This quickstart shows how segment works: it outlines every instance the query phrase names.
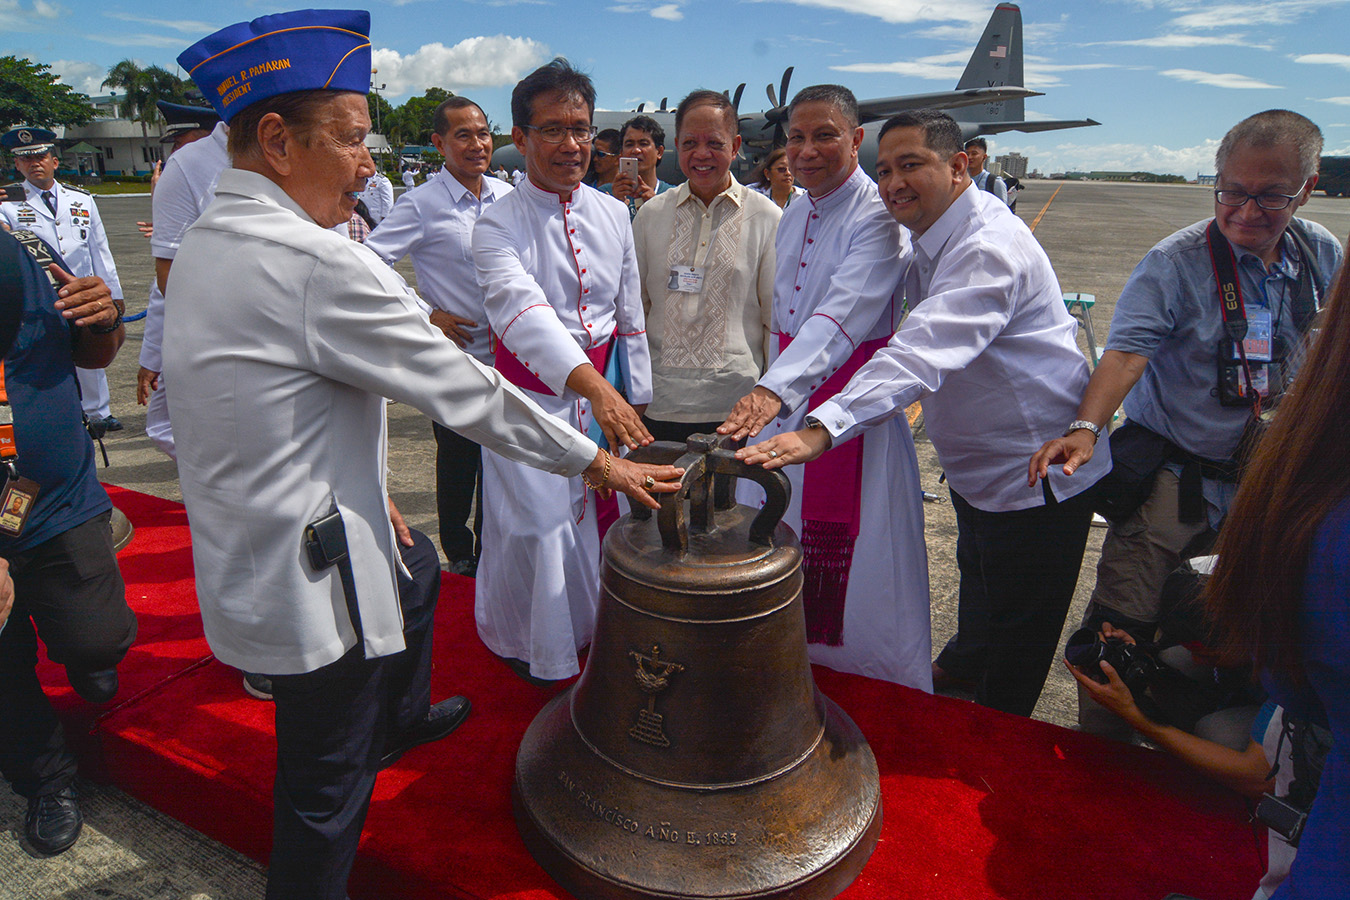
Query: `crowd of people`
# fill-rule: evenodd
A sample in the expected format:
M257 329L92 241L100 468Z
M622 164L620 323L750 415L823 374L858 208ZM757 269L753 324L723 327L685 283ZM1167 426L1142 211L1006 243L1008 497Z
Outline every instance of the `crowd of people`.
M434 110L432 139L444 165L397 198L366 150L369 13L307 10L241 22L198 41L178 58L215 107L188 115L153 194L155 276L138 385L152 439L176 460L191 527L199 606L212 652L276 705L277 785L268 898L342 898L377 773L413 747L446 737L470 712L467 698L430 698L431 627L440 580L434 544L406 526L385 491L385 402L406 402L433 419L440 544L452 572L474 577L477 633L509 670L537 684L575 676L598 610L601 538L619 514L615 493L651 507L678 488L679 469L629 462L626 450L712 431L743 442L744 463L787 470L793 494L785 520L801 536L809 655L816 663L925 690L967 684L984 706L1030 716L1057 654L1095 511L1111 522L1083 626L1093 647L1130 649L1074 666L1082 728L1128 739L1131 729L1234 788L1289 803L1299 780L1263 771L1320 730L1331 735L1297 855L1274 853L1259 896L1324 897L1347 877L1347 592L1350 485L1342 459L1350 404L1350 294L1338 238L1295 214L1316 187L1321 131L1299 113L1271 109L1238 123L1218 146L1215 215L1162 240L1139 264L1120 297L1101 364L1089 369L1049 257L1009 206L1008 185L983 169L988 147L938 110L902 112L881 127L875 179L858 164L863 132L854 95L837 84L804 88L786 108L785 145L766 156L751 186L731 174L741 146L736 109L722 93L695 90L677 106L673 147L685 182L673 187L656 176L667 136L649 115L597 135L591 80L560 57L529 74L512 92L511 140L526 162L514 185L494 175L488 117L470 98L452 97ZM29 804L25 834L39 852L60 853L79 837L74 760L34 674L37 636L87 701L107 702L136 629L114 561L87 429L77 366L106 367L122 341L120 288L92 198L55 184L53 134L24 127L4 136L27 183L25 200L0 205L14 236L0 238L5 396L14 421L0 448L8 476L0 516L0 771ZM1225 741L1167 719L1163 681L1140 687L1119 660L1158 648L1168 576L1219 541L1201 629L1220 668L1260 672L1273 705L1256 704ZM959 630L934 659L919 470L905 409L918 402L949 487L958 525ZM418 279L414 292L391 267L407 257ZM1108 433L1122 403L1128 424Z

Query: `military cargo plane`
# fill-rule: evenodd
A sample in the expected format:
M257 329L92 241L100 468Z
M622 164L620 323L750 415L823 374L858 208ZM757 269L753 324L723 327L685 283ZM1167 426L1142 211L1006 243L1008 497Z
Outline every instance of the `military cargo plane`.
M934 108L948 110L961 125L964 139L1013 131L1034 132L1099 125L1095 120L1025 120L1024 99L1044 95L1024 87L1022 23L1020 8L1011 2L997 5L958 83L955 90L860 100L859 109L866 136L859 152L861 165L869 172L874 171L877 149L877 135L886 118L908 109ZM743 181L765 155L783 142L793 67L786 69L776 92L773 85L765 86L770 107L758 113L739 115L742 154L732 170ZM666 151L658 168L658 177L672 184L682 182L675 154L675 114L664 99L657 110L596 110L593 121L598 130L617 129L639 112L653 117L664 130ZM510 171L525 166L514 146L506 145L494 153L493 165L502 164ZM739 110L745 83L727 94Z

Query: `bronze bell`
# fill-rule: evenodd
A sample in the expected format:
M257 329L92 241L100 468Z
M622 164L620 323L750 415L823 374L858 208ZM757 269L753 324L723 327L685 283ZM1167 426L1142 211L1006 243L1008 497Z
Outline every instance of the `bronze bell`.
M852 882L872 852L881 828L880 779L873 754L852 719L816 689L807 656L799 542L781 519L790 495L786 476L737 462L725 437L696 435L685 446L660 442L634 452L634 460L683 466L685 491L663 495L659 515L639 506L610 529L604 542L601 598L592 646L580 680L541 711L523 738L516 762L513 808L525 842L539 864L578 898L794 898L832 898ZM761 511L732 502L735 476L751 478L764 486L769 498Z

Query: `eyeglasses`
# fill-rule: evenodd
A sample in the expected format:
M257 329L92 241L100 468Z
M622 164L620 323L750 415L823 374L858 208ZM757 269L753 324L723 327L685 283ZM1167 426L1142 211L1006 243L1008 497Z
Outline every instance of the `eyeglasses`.
M1265 193L1258 195L1236 190L1214 190L1216 202L1222 205L1232 207L1242 207L1250 200L1254 200L1259 208L1269 211L1277 211L1285 209L1301 196L1307 181L1305 181L1297 193L1290 195L1275 193Z
M541 139L546 143L559 144L563 143L569 135L579 144L590 143L595 137L598 130L595 126L579 127L567 127L555 125L538 126L526 125L525 128L537 131Z
M598 160L617 155L612 152L602 150L598 147L595 147L592 151L592 157Z

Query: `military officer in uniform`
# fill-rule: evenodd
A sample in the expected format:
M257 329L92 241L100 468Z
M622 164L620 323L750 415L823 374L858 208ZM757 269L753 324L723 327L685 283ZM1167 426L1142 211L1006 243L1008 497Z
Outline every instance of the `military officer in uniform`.
M0 137L0 143L14 155L16 167L24 178L25 201L0 203L0 222L9 230L30 230L62 254L76 277L97 276L104 280L121 307L122 292L115 265L97 207L92 196L86 192L57 182L55 176L59 161L54 149L56 135L47 129L19 126ZM120 431L123 426L111 413L107 380L103 370L78 368L77 372L83 410L91 422L100 424L105 431Z

